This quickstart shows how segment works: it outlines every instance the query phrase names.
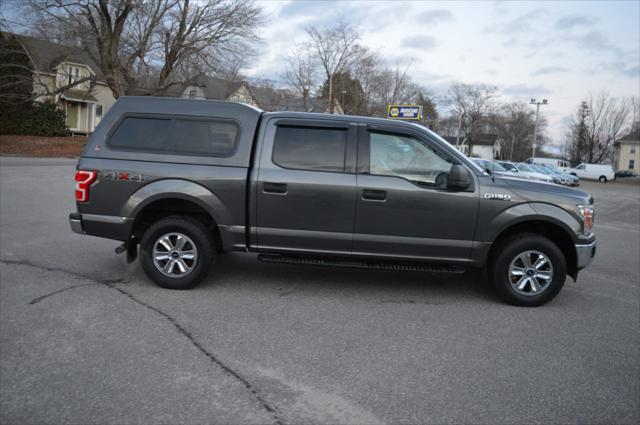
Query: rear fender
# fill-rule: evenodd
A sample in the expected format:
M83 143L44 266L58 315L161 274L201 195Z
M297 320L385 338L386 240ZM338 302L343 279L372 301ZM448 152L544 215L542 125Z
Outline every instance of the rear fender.
M217 225L225 225L231 223L230 213L218 197L212 192L206 188L200 185L190 181L178 179L166 179L153 182L141 188L130 197L121 209L121 217L135 218L139 212L143 210L145 206L157 200L163 199L174 198L187 200L193 202L201 207L211 215Z

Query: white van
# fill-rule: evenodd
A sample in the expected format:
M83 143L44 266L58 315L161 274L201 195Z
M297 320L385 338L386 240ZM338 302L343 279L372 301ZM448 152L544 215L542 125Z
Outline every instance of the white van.
M605 183L609 180L613 180L615 175L613 169L611 165L595 164L590 164L581 163L577 167L569 169L569 173L574 175L582 179L589 179L598 180L603 183Z
M569 161L562 159L554 158L532 157L524 161L529 164L548 165L556 168L562 170L560 171L567 172L571 167Z

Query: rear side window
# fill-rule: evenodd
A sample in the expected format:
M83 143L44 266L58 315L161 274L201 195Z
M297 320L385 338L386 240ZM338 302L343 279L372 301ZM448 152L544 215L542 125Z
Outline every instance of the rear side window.
M235 124L228 122L189 120L176 119L173 128L170 150L179 153L200 155L198 154L217 156L228 156L232 154L235 148L238 132L238 128Z
M109 139L109 145L115 148L140 151L152 151L188 155L229 156L234 152L239 131L237 124L227 121L153 117L125 117Z
M284 168L319 171L344 172L345 156L347 137L347 129L300 127L293 127L279 126L276 132L273 151L273 162Z
M126 117L120 124L116 130L111 136L108 145L118 148L149 151L163 151L166 149L171 123L171 119L152 118Z

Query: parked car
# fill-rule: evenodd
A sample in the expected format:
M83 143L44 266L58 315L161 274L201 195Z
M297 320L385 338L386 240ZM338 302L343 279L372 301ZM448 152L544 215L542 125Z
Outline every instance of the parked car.
M524 163L530 164L547 165L552 166L564 171L570 169L570 165L569 161L562 159L555 158L537 157L529 157Z
M631 170L622 170L615 172L615 174L614 179L623 178L638 178L638 174L635 172Z
M561 183L570 186L579 186L579 178L576 176L566 173L563 172L557 168L548 165L542 165L549 170L553 173L563 178L566 183Z
M611 165L597 164L589 164L582 163L574 168L570 169L570 173L582 179L588 179L597 180L601 182L601 183L605 183L609 180L613 180L615 178L615 174Z
M503 176L508 177L516 177L516 174L506 169L496 162L478 158L471 158L473 162L477 164L481 168L494 174Z
M554 182L553 178L544 174L538 172L531 168L528 164L508 162L509 161L496 161L506 169L512 172L516 172L519 177L528 179L550 183Z
M543 174L552 178L554 183L557 184L563 184L567 185L568 184L568 180L561 177L552 172L545 167L541 165L531 164L526 164L535 171L541 174Z
M514 305L535 306L549 302L561 289L568 274L576 280L579 271L593 261L597 242L592 231L594 212L592 196L582 191L487 173L439 136L424 127L394 120L312 113L280 112L265 113L256 108L232 102L146 97L120 97L90 136L77 165L75 195L77 211L68 216L73 232L123 241L115 252L126 253L129 263L139 257L145 274L160 286L172 289L190 289L208 275L218 254L227 251L251 252L265 262L439 272L461 272L468 268L485 268L501 298Z

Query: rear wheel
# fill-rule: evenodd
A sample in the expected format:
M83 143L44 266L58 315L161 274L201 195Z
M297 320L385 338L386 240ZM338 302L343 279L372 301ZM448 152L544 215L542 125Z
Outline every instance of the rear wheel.
M500 297L508 303L519 306L537 306L542 305L554 298L563 287L566 277L566 260L561 250L553 242L546 238L535 234L522 234L508 240L498 248L492 273L492 279Z
M188 217L172 216L160 220L149 227L143 236L140 245L140 258L143 269L148 277L157 284L162 287L170 289L191 289L208 274L215 256L213 237L210 231L201 223Z
M599 182L604 183L608 182L607 181L607 180L606 176L600 176L599 178Z

